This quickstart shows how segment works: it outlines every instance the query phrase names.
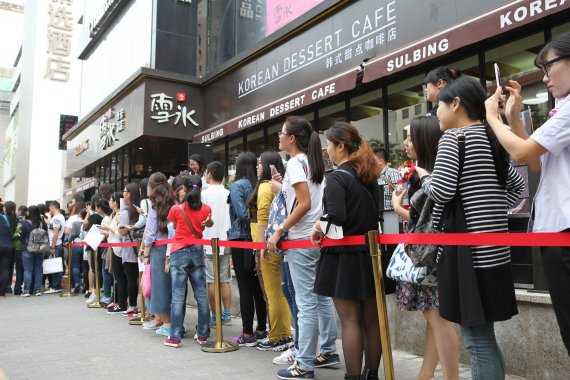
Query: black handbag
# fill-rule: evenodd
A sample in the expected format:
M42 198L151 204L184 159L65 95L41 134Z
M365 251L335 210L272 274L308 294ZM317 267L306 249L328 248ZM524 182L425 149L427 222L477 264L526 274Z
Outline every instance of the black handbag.
M410 208L414 208L419 214L417 221L409 225L407 233L419 233L426 234L441 233L433 227L433 207L434 203L422 189L414 193L410 200ZM412 262L415 267L435 267L439 246L435 245L404 244L404 250Z

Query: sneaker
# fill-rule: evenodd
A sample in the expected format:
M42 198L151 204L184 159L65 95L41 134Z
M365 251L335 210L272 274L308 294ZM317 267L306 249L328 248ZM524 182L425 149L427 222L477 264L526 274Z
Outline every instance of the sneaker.
M332 367L336 367L340 364L340 360L339 356L336 352L333 352L329 353L320 353L313 361L315 368Z
M92 293L88 291L85 293L85 297L86 299L90 297Z
M276 357L272 360L273 363L277 365L292 365L295 361L297 352L295 346L291 346L288 350L284 351L280 356Z
M261 351L274 351L278 352L283 351L288 349L292 341L292 337L287 337L280 340L272 340L268 338L263 339L262 341L257 343L257 349Z
M111 309L115 307L116 306L118 306L118 304L114 302L109 303L106 307L106 309Z
M122 314L122 316L131 318L136 317L137 313L138 315L138 311L135 307L135 309L125 310Z
M211 317L210 321L209 323L211 328L216 328L216 316L214 313Z
M314 371L305 371L300 368L296 362L293 365L286 369L279 370L276 376L280 379L314 379Z
M261 342L262 341L268 337L268 332L266 331L260 331L256 330L254 333L255 339L256 337L257 342Z
M106 305L110 304L112 300L111 297L102 297L100 301L101 304L106 304Z
M164 336L169 337L170 335L171 328L163 325L156 329L155 333L158 335L160 335Z
M45 294L52 294L59 293L63 290L59 289L56 289L50 288L43 293Z
M111 314L113 315L117 314L121 314L126 311L126 308L124 308L118 305L117 305L112 308L108 308L107 310L107 314Z
M148 330L156 330L163 326L163 322L158 322L155 320L154 320L147 322L143 323L143 329Z
M181 341L168 338L163 341L163 342L165 346L173 347L176 348L180 348L182 345Z
M97 299L97 295L95 293L91 293L90 297L84 302L89 305L95 303Z
M41 291L37 291L35 294L36 298L37 297L43 296L42 295Z
M24 297L30 297L30 293L28 292L24 292L19 296Z
M255 347L257 344L257 340L256 335L255 333L250 336L251 337L247 337L242 333L244 332L240 332L240 334L232 339L233 342L237 344L241 347Z
M228 326L232 325L231 324L232 318L229 310L227 310L222 312L222 324Z
M198 337L196 340L197 341L199 345L203 345L207 343L207 338Z

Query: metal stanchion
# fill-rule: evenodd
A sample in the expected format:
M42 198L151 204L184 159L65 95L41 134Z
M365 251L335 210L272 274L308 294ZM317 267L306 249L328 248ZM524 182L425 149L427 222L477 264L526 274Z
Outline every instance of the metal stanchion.
M220 282L220 275L219 252L218 238L212 238L212 245L213 263L214 271L214 288L215 294L216 316L216 342L213 342L202 345L201 349L203 352L218 353L224 353L238 350L239 346L235 343L223 340L223 332L221 312L222 308Z
M391 342L388 323L388 317L384 289L382 266L381 259L381 251L378 244L378 231L368 231L368 242L372 259L378 315L380 331L380 335L383 357L385 377L386 380L395 380Z
M100 291L99 276L98 249L94 249L94 259L95 289L96 295L97 297L95 302L86 306L89 308L101 308L103 307L100 302Z
M68 262L67 286L67 290L59 295L61 296L59 297L72 297L77 295L71 290L72 268L72 248L71 243L67 243L68 255L68 259L67 264Z

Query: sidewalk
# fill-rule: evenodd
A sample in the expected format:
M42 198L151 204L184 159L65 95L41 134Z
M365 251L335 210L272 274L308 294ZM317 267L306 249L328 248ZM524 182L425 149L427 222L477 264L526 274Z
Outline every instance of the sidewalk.
M103 309L87 309L83 295L72 298L61 298L57 295L25 298L9 295L0 301L0 324L2 328L0 335L0 377L12 380L27 379L143 379L185 378L196 379L275 379L276 371L280 368L270 362L276 353L261 352L253 348L242 348L235 352L223 354L202 353L197 343L188 338L183 340L183 347L179 349L165 347L162 343L163 338L141 327L128 325L127 318L107 315ZM397 380L415 380L423 358L396 351L393 353ZM342 379L344 375L344 366L339 369L318 369L315 377L322 380ZM239 330L241 319L234 319L232 325L224 328L226 339L231 339ZM189 337L193 336L196 314L190 307L187 311L186 324L190 330ZM460 379L470 379L470 368L461 366ZM525 380L520 377L506 376L510 380ZM437 371L436 379L442 379L441 372ZM214 329L210 339L216 339ZM339 352L342 352L339 339Z

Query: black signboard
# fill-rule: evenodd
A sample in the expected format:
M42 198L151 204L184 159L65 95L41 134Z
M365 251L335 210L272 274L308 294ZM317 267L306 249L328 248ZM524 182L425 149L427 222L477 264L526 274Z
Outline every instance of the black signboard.
M60 115L60 119L59 142L59 150L67 150L67 142L62 139L63 135L66 133L77 124L78 120L78 116L66 115Z

